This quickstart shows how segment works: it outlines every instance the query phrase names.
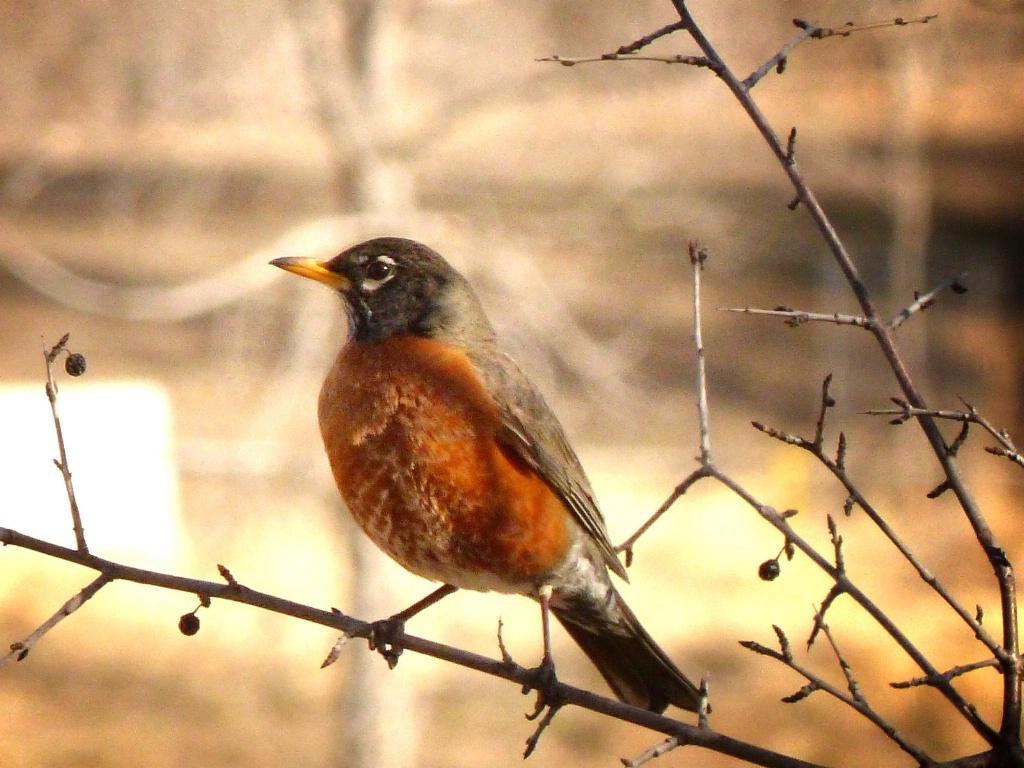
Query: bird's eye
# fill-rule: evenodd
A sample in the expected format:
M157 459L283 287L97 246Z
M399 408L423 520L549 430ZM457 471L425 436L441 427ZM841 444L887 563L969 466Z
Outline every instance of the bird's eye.
M394 270L394 263L389 259L382 257L367 265L366 274L369 279L373 281L381 282L391 276Z
M365 266L365 278L361 286L364 291L369 292L373 292L393 277L397 271L395 261L391 258L387 256L380 256Z

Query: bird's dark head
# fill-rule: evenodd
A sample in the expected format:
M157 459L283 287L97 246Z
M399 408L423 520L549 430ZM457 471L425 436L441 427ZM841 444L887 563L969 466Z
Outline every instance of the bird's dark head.
M491 327L474 293L466 280L435 251L415 241L392 237L374 238L353 247L326 261L307 258L278 258L270 263L285 270L323 283L339 292L345 300L351 322L354 341L375 343L397 335L408 334L457 342L475 336L492 336Z

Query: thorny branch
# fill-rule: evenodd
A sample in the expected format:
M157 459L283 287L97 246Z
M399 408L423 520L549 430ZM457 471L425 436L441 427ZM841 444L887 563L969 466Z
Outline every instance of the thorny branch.
M828 410L836 404L830 393L831 375L827 375L823 381L820 412L817 422L815 439L809 440L790 433L777 430L754 423L756 427L774 439L806 450L840 482L848 495L846 509L848 515L858 506L892 544L900 554L917 572L920 578L943 599L970 628L976 637L995 655L1003 653L1000 645L983 627L978 617L960 603L924 564L902 539L886 519L863 494L848 473L843 459L847 448L845 434L840 434L835 458L830 456L824 443L824 429Z
M793 23L802 31L761 65L742 82L747 89L752 88L773 69L781 74L792 51L807 40L821 40L832 37L847 37L856 33L890 27L900 27L912 24L925 24L937 18L936 14L907 19L897 18L862 24L849 23L837 28L819 26L801 19L794 19ZM582 57L568 57L553 55L536 59L540 62L551 62L569 66L580 64L613 61L644 61L707 67L717 72L717 64L714 58L705 56L669 55L637 55L640 51L659 39L678 31L688 30L686 23L682 21L669 24L631 43L623 45L614 51L594 56Z
M939 688L989 744L1008 754L1017 765L1024 765L1024 752L1020 741L1022 671L1019 662L1017 603L1013 568L969 489L956 460L950 453L934 418L923 414L917 420L945 474L947 486L954 494L992 568L999 589L1003 631L1000 659L1003 678L1002 715L998 733L982 721L973 708L965 709L966 704L950 686ZM711 62L710 66L738 101L775 155L796 191L796 198L807 211L826 243L869 324L869 328L910 406L921 409L928 409L923 395L909 373L890 326L882 318L853 259L842 242L817 198L806 182L787 143L783 142L753 99L749 88L740 81L721 58L694 18L685 0L671 0L685 28L706 58Z
M946 680L950 680L954 678L970 672L985 668L994 667L998 668L999 664L998 660L994 658L990 658L985 660L956 666L945 672L941 673L940 677ZM906 681L891 682L890 686L897 689L903 689L926 685L930 686L935 684L936 679L928 676L919 676Z
M926 416L936 419L961 422L965 427L960 434L965 434L966 427L971 424L976 424L986 431L999 443L999 447L987 446L985 451L994 455L1004 457L1024 469L1024 459L1006 429L997 428L981 415L973 405L963 400L966 410L939 410L915 408L901 398L891 398L899 409L873 409L866 412L867 415L878 415L897 416L889 423L898 426L914 418ZM956 442L949 447L953 450Z
M721 308L721 311L753 315L772 316L784 318L787 326L798 327L810 322L823 322L838 325L847 325L870 330L874 322L865 316L840 313L825 313L804 311L782 306L771 309L744 307L735 307ZM962 273L954 277L948 278L926 293L916 295L914 301L895 315L887 324L890 329L895 330L912 317L933 305L939 293L948 288L958 294L966 293L967 289L963 283L966 273ZM791 155L791 150L787 148L787 156Z
M103 582L125 581L198 595L201 601L226 600L248 605L342 631L350 637L369 638L374 625L334 610L327 611L254 590L239 583L218 583L173 575L137 568L101 558L90 553L68 548L30 537L8 528L0 528L0 544L20 547L98 571ZM573 705L674 737L682 744L706 748L769 768L822 768L814 764L758 747L709 729L692 725L612 700L558 681L554 685L554 691L565 705ZM521 667L509 658L495 659L400 632L393 640L407 651L422 654L525 686L535 682L534 670Z
M848 692L843 691L798 662L794 655L788 638L780 627L772 626L779 641L780 650L776 651L755 641L741 641L740 645L754 652L777 660L809 681L795 693L783 698L785 703L798 703L818 690L822 691L855 710L879 728L902 749L915 758L919 765L928 765L934 762L926 753L903 736L899 731L868 704L853 674L852 669L841 652L828 625L822 624L822 630L827 638L847 681Z

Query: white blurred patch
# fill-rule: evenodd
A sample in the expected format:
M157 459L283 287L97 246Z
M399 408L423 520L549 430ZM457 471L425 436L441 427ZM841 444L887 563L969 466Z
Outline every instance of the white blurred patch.
M184 540L172 439L171 404L165 389L151 383L133 382L96 385L65 382L59 393L58 406L68 458L88 546L93 554L150 569L172 570L181 562ZM70 547L75 546L69 505L62 476L54 461L59 454L49 403L42 382L33 386L0 386L0 526Z

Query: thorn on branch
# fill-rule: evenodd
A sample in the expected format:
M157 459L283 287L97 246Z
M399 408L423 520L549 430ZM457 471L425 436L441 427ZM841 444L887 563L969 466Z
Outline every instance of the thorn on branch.
M773 629L779 641L781 651L783 656L783 660L787 663L792 663L793 659L793 654L791 645L784 631L777 625L772 624Z
M648 762L659 757L676 748L680 745L678 737L669 737L646 750L635 758L620 758L621 763L627 768L638 768Z
M853 509L856 504L855 498L851 495L844 501L843 508L844 513L847 517L851 516Z
M761 644L756 641L738 641L742 647L760 655L768 656L779 661L785 661L784 657L781 653Z
M803 438L769 427L758 421L752 421L751 424L755 429L773 438L790 445L805 448L812 444Z
M324 669L336 663L339 658L343 648L353 636L351 633L345 632L338 638L320 666L320 669Z
M231 587L239 587L240 585L227 567L218 563L217 568L220 575L227 583Z
M822 603L821 607L816 612L813 619L813 625L812 630L806 642L806 647L810 649L821 631L825 625L824 618L827 611L838 597L846 592L845 588L836 582L831 588Z
M964 421L957 436L951 444L947 448L947 455L951 457L955 457L960 449L966 441L968 437L970 424L968 421Z
M826 517L831 540L834 550L836 567L839 574L845 574L845 564L842 550L843 538L838 532L838 527L833 517L829 513Z
M785 703L796 703L806 698L811 694L820 689L819 684L813 681L803 686L803 687L793 694L782 698L781 701Z
M832 374L830 373L826 375L823 383L822 404L824 408L830 408L836 406L836 400L830 396L829 390L832 379Z
M846 660L841 651L828 625L824 623L822 630L827 638L839 665L847 681L848 689L854 701L867 705L867 702L860 688L859 684L853 675L852 668Z
M845 470L845 460L848 446L845 432L841 431L838 438L836 456L835 462L837 469L841 471Z
M681 20L667 25L626 45L621 46L615 51L615 55L622 56L635 53L660 38L681 30L685 29L685 26Z
M897 397L890 397L890 401L899 407L902 412L899 416L889 421L889 425L900 426L913 418L913 411L909 403L901 398ZM892 413L883 411L882 413Z
M787 166L791 166L795 165L795 154L797 134L797 129L794 125L790 130L787 141L787 146L785 159L785 163ZM784 59L779 62L784 61Z
M50 363L54 362L59 355L66 350L66 346L70 337L70 333L65 333L55 345L48 351L44 353L47 361Z
M820 454L823 442L825 424L828 409L836 406L836 400L830 395L830 387L833 377L830 372L824 378L822 385L820 400L820 407L818 417L816 423L815 437L813 442L813 446L816 454Z
M921 676L902 681L890 682L890 687L897 689L907 689L922 686L937 686L948 682L957 677L970 672L990 667L999 667L999 661L994 657L982 661L957 666L942 673Z
M702 676L699 688L698 715L698 727L704 729L709 728L709 717L711 712L709 683L707 678Z
M944 480L925 495L929 499L936 499L952 487L949 480Z
M918 291L914 291L914 301L894 316L888 323L890 329L895 330L916 314L924 311L932 306L941 292L947 288L953 289L954 284L959 287L961 291L954 291L954 293L966 291L961 280L966 277L966 273L962 273L954 277L946 279L930 290L922 294Z
M979 625L983 623L984 613L982 606L980 604L976 604L976 610L975 619Z
M513 658L509 652L504 642L503 635L503 619L499 617L497 629L497 641L503 664L507 667L511 668L516 666Z

